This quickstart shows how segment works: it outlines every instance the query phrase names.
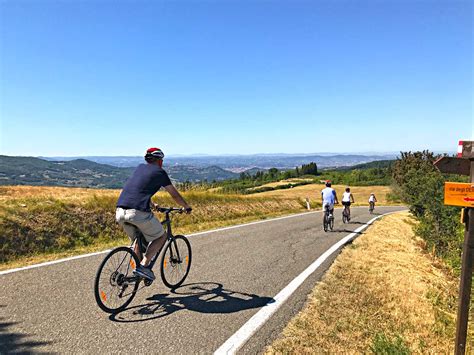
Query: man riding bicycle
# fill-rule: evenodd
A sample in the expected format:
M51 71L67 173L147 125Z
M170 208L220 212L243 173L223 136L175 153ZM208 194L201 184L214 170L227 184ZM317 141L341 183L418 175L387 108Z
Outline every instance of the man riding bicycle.
M321 194L322 198L322 201L323 211L329 211L330 217L332 217L334 209L334 203L339 204L336 192L332 187L331 189L331 182L327 180L326 184L326 188L322 190Z
M132 242L136 239L136 227L142 232L145 239L149 244L140 264L133 272L140 276L151 280L155 279L154 273L148 266L151 260L162 248L166 240L165 231L160 221L156 218L151 210L151 197L162 187L168 192L175 201L185 209L188 214L192 209L173 185L166 172L162 167L164 155L160 148L149 148L146 152L145 158L146 164L140 164L125 184L117 202L116 217L116 221L122 226ZM141 255L136 242L134 247L136 255Z

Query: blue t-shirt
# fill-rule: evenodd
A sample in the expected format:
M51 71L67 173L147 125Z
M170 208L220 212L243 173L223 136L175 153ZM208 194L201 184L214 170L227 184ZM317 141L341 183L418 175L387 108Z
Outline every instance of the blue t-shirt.
M151 211L150 206L151 197L162 187L170 185L171 182L166 172L161 168L154 164L150 164L140 164L136 169L131 177L127 181L121 193L117 202L117 207L120 207L128 209L135 209L148 212Z
M335 190L329 187L324 188L322 191L323 204L329 204L334 205L335 201L335 197L336 193Z

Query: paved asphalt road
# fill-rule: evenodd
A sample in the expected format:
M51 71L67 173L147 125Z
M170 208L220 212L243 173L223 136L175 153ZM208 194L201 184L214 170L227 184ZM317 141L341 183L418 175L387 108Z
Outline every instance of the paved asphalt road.
M184 285L173 293L166 289L159 278L150 286L141 290L128 309L114 316L110 316L99 309L93 296L93 282L97 268L105 254L98 255L37 268L1 275L0 310L0 352L115 353L143 352L162 353L211 353L219 347L253 315L333 244L372 218L365 207L353 208L353 219L350 224L341 224L340 209L336 211L335 232L324 233L321 226L322 214L318 212L189 237L193 250L193 261L190 273ZM308 294L336 256L337 252L317 270L316 270L254 336L241 348L240 353L255 353L263 350L280 332L286 323L302 308ZM384 213L403 209L398 207L377 207L376 213Z

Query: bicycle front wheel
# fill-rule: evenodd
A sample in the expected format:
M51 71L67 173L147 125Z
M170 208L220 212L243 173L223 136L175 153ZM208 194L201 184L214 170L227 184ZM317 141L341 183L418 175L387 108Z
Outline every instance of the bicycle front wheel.
M94 286L95 299L99 307L104 311L110 313L115 313L121 311L130 304L136 294L139 284L139 278L133 275L133 271L139 263L138 257L129 247L120 247L111 251L105 258L100 265L96 275Z
M164 284L168 287L172 289L179 287L185 280L189 272L192 258L191 247L190 243L186 237L179 234L169 241L165 248L161 261L161 276Z

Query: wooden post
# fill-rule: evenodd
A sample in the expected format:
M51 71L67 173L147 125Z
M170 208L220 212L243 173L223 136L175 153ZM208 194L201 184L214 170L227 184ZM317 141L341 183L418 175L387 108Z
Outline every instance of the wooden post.
M462 265L459 292L459 298L457 318L455 352L456 355L464 355L466 348L467 330L469 315L469 311L473 265L474 253L474 208L466 208L465 213L466 217L465 222L465 231L462 258ZM474 159L470 158L470 178L471 184L474 184Z
M473 265L474 261L474 208L472 207L472 197L463 199L466 203L459 204L455 203L451 205L466 206L471 206L465 208L464 215L465 231L462 258L462 265L459 289L459 297L456 328L455 351L455 355L464 355L466 348L467 330L469 315L469 311ZM444 157L438 160L435 164L441 172L445 173L466 175L470 175L470 191L474 185L474 158L473 141L459 141L458 158L450 157ZM446 203L446 189L445 191L445 205Z
M307 209L310 210L311 209L310 205L310 201L308 197L307 196L306 201Z

